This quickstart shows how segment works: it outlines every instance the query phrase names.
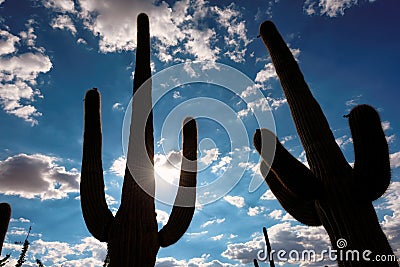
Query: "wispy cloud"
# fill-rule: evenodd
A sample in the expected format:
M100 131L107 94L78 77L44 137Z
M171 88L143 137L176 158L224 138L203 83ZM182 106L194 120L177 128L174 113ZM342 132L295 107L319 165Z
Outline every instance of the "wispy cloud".
M241 208L245 206L244 198L240 196L235 196L227 195L222 198L230 204L238 208Z

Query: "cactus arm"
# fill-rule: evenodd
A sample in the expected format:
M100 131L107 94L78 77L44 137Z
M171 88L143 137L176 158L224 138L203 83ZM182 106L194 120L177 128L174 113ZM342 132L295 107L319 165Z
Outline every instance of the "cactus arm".
M107 205L105 198L103 173L101 156L102 150L101 114L100 105L100 93L95 89L91 89L86 93L85 100L85 115L84 130L83 153L80 188L81 201L81 205L84 219L89 231L94 237L103 242L107 240L108 228L113 218L113 216Z
M283 146L272 132L266 129L256 130L256 132L253 139L255 148L260 154L262 158L277 176L280 181L287 189L305 200L315 200L321 187L320 182L309 169L289 153ZM266 157L263 157L262 143L268 145L269 143L273 143L276 145L274 158L272 164L267 161ZM268 142L274 138L274 142Z
M270 54L283 90L288 102L295 125L300 138L306 153L311 170L317 177L323 177L326 172L337 173L336 169L342 170L344 165L349 171L351 170L339 148L332 133L320 106L313 96L306 83L297 63L286 44L274 25L271 21L266 21L260 25L260 33L266 46Z
M379 115L373 107L366 105L360 105L351 110L349 117L349 123L353 139L355 156L355 160L353 172L354 176L353 177L357 187L361 186L363 190L361 196L372 201L378 199L385 192L389 185L391 177L389 153L388 145L381 125L381 121Z
M261 173L264 178L270 189L278 200L282 207L291 215L297 220L302 223L309 226L320 226L321 222L318 216L317 211L315 207L314 201L310 200L305 200L297 196L288 190L280 181L275 173L271 170L263 160L260 165L260 169Z
M11 216L11 206L7 203L0 203L0 256L1 254L2 248L5 238L9 223Z
M178 190L173 208L167 224L159 231L159 238L160 246L165 247L177 242L186 231L189 226L193 216L195 208L196 195L197 151L197 128L195 120L191 118L187 118L184 122L183 131L183 155L182 159L180 181Z

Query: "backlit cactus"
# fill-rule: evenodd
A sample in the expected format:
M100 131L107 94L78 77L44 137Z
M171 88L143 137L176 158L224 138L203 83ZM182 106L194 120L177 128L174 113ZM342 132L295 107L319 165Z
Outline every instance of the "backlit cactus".
M108 243L110 262L109 267L141 267L154 266L159 248L168 246L178 241L187 229L192 219L195 204L196 192L197 127L194 119L186 119L183 128L183 153L180 185L168 223L158 232L154 200L155 186L153 164L154 151L153 128L153 119L151 109L151 81L143 83L151 78L150 59L150 44L149 23L147 15L139 14L137 22L138 31L133 94L139 91L142 95L138 98L135 96L132 102L132 115L127 162L125 173L120 208L114 217L108 208L105 200L102 161L102 142L100 100L100 95L97 89L92 89L87 92L85 98L85 122L81 179L81 204L84 218L89 231L96 239ZM149 116L144 118L140 108L150 108ZM139 89L143 84L144 88ZM142 122L145 127L141 127Z
M260 27L261 36L270 54L292 114L297 131L305 150L310 170L290 154L278 141L273 133L265 129L257 130L254 137L254 144L262 157L266 150L274 148L265 147L270 143L276 142L274 162L269 162L264 157L261 166L261 171L270 188L286 211L299 221L310 226L316 226L323 225L329 235L333 248L342 250L345 254L352 250L357 250L360 256L358 261L351 258L338 257L339 266L398 266L397 262L393 261L380 262L374 261L376 255L393 255L393 252L381 228L373 206L371 202L382 196L389 184L391 176L388 147L378 113L371 107L367 105L361 105L354 108L348 116L354 144L355 160L353 169L347 162L336 142L321 108L311 93L306 83L297 63L283 39L272 22L266 21ZM341 248L336 245L339 239L347 240L347 246ZM369 262L362 257L362 253L367 250L371 251Z
M0 256L1 254L3 243L4 242L8 227L11 216L11 206L7 203L0 203Z

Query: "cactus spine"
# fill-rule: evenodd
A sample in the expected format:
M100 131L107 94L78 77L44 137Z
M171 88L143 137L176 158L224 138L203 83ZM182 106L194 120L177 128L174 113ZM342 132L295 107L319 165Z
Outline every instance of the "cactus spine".
M151 109L151 82L144 84L145 88L138 90L146 80L151 79L150 58L150 45L149 22L146 14L139 14L137 19L138 31L133 94L139 91L145 95L138 100L132 100L132 115L127 162L122 191L121 204L115 218L107 206L104 193L104 185L101 154L102 144L100 100L100 95L97 89L92 89L87 92L85 98L85 122L80 193L81 191L81 205L86 225L91 234L100 241L108 243L110 262L109 267L129 267L133 266L140 267L154 266L159 248L168 246L178 241L188 228L194 212L195 200L197 145L197 127L194 119L186 119L183 128L183 155L180 185L168 223L158 233L154 200L155 186L153 164L154 151L153 128L153 119ZM142 107L149 108L150 112L148 118L142 118L140 112ZM145 127L141 128L141 121ZM144 134L141 129L145 128ZM184 202L185 206L180 205Z
M266 21L260 27L261 36L270 54L292 114L298 134L305 150L310 169L306 168L283 147L272 133L265 129L257 130L254 137L254 144L262 158L268 141L274 139L276 143L275 157L273 162L267 162L265 158L261 165L261 170L269 186L281 204L295 219L309 226L316 226L323 225L329 235L333 248L347 252L351 250L358 250L360 254L360 261L337 257L339 266L399 266L396 261L388 262L366 261L361 257L362 251L371 250L369 258L373 260L376 255L394 255L392 250L379 224L372 202L380 197L386 190L390 182L390 167L388 147L378 113L371 107L367 105L361 105L354 108L348 116L354 144L355 156L354 169L348 164L336 142L321 108L311 93L297 64L288 47L272 22ZM347 241L347 246L343 248L337 247L337 241L342 238Z
M0 256L1 254L2 248L5 238L9 223L11 216L11 206L7 203L0 203Z

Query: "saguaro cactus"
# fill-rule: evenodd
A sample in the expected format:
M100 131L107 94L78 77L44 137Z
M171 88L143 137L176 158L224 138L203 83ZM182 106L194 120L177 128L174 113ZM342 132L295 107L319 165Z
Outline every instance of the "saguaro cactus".
M261 170L270 188L281 204L295 219L309 226L316 226L323 225L329 235L333 248L338 250L338 260L339 266L398 266L397 262L393 261L379 262L374 260L377 255L394 255L392 250L379 224L372 202L382 196L390 182L390 167L388 147L378 114L373 108L367 105L361 105L354 108L348 116L354 144L355 156L355 162L353 168L348 164L336 142L321 108L311 93L297 64L288 47L272 22L266 21L260 27L261 36L270 54L292 114L298 134L305 150L310 169L306 167L295 158L281 145L272 132L265 129L257 130L254 137L254 145L263 158L269 140L276 140L275 156L273 162L262 161ZM359 254L359 260L352 260L351 252L356 249ZM363 252L367 254L364 259ZM371 259L368 263L366 258Z
M3 243L5 238L9 223L11 215L11 206L7 203L0 203L0 256L1 254Z
M100 95L97 89L92 89L87 92L85 98L85 122L80 190L81 194L81 204L84 218L89 231L96 239L108 243L110 262L109 267L154 266L159 248L168 246L178 241L187 229L191 221L194 212L195 200L197 145L197 127L194 119L186 119L183 128L183 154L181 176L175 203L167 223L158 233L154 200L155 186L153 164L154 151L153 128L153 121L151 109L151 83L144 83L144 88L140 88L143 83L151 77L150 62L150 46L149 23L147 15L140 14L137 21L138 25L138 44L136 52L136 63L133 92L141 95L133 98L129 146L120 207L114 218L105 201L103 173L101 155L102 145ZM143 117L142 108L149 108L149 116Z

